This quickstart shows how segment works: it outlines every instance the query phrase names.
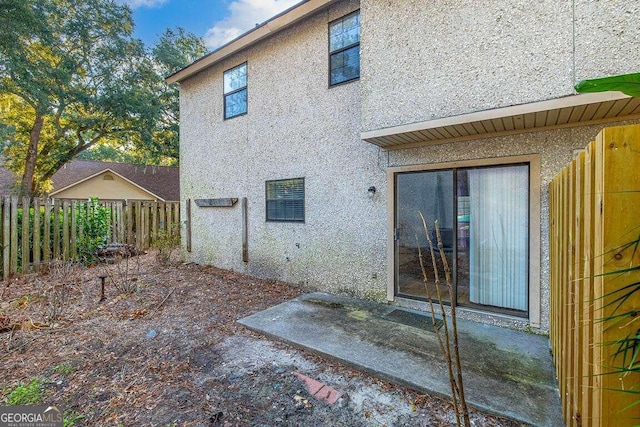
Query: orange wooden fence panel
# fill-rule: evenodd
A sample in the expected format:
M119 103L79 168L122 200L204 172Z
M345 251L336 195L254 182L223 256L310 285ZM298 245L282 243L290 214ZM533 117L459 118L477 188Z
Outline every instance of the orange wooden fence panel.
M640 332L640 283L640 125L605 128L592 143L556 176L549 185L550 219L550 338L563 406L564 419L567 426L634 426L640 423L640 389L640 357L631 349L626 352L619 351L621 344L640 345L635 339Z

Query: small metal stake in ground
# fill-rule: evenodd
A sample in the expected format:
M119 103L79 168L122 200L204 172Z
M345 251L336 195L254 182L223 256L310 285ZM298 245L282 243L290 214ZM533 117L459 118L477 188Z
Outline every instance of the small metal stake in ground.
M109 276L103 275L99 276L98 276L101 280L101 297L99 301L100 302L106 301L105 300L105 279Z

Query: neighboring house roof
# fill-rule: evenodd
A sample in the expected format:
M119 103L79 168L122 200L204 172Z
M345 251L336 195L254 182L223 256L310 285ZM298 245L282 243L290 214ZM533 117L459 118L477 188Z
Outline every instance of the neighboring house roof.
M82 160L73 160L65 165L52 177L53 185L52 195L67 189L107 171L114 173L138 187L166 201L175 201L180 200L179 181L179 168L175 167L140 165Z
M232 55L257 43L295 24L301 20L314 14L334 2L336 0L305 0L297 4L259 25L235 39L201 58L184 68L171 75L166 78L167 83L173 83L180 82L209 67Z

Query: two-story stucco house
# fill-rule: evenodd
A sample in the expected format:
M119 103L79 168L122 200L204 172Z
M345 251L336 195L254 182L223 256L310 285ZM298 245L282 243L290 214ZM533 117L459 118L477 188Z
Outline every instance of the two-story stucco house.
M187 260L256 275L389 301L405 306L426 309L426 294L416 248L427 246L419 211L432 229L437 218L454 281L454 301L463 317L490 323L548 331L548 299L549 279L547 186L551 178L608 123L640 120L640 100L617 92L577 95L572 87L580 80L636 72L640 63L640 1L544 0L498 0L480 3L460 1L306 0L167 78L168 82L179 82L181 94L181 193L185 223L183 255Z

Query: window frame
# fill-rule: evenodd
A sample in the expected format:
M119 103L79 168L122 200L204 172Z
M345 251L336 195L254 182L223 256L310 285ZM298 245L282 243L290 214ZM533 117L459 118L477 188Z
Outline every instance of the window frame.
M294 178L290 178L267 180L265 182L265 221L270 222L287 223L285 222L294 223L305 223L306 219L306 183L304 177L296 177ZM269 183L274 183L286 181L291 181L295 180L300 180L302 185L302 199L289 199L292 200L302 200L302 219L275 219L269 218L269 211L268 207L269 201L274 201L279 199L270 199L268 196L268 189Z
M248 61L246 61L223 71L222 87L223 85L223 119L228 120L233 118L242 116L248 114ZM225 81L225 76L228 72L244 66L246 70L245 69L246 80L244 86L230 92L226 94L224 85ZM227 116L227 97L238 93L246 90L246 102L245 111L241 113L229 116Z
M338 86L352 82L360 79L360 73L359 71L358 76L353 78L336 83L332 83L331 68L332 63L331 61L333 56L351 49L361 44L361 37L358 38L358 42L332 51L331 48L331 26L337 22L345 19L351 16L356 14L360 15L360 8L338 18L333 20L328 23L327 30L328 67L328 84L329 88ZM361 58L358 58L359 63Z
M541 295L542 291L541 280L541 241L542 237L541 218L541 183L540 166L541 160L539 154L529 154L516 156L454 161L450 162L393 167L387 168L387 195L389 203L388 207L387 256L389 261L387 265L387 299L391 301L404 301L421 304L419 299L404 296L396 294L396 265L397 261L394 236L396 215L395 211L396 191L396 174L406 172L433 171L466 168L501 166L507 166L519 164L529 164L529 244L528 252L529 256L528 265L529 270L528 285L528 312L525 318L462 305L456 305L457 309L479 313L494 318L496 316L522 320L527 319L532 327L541 327Z

